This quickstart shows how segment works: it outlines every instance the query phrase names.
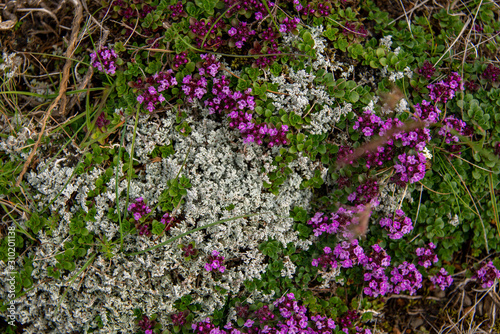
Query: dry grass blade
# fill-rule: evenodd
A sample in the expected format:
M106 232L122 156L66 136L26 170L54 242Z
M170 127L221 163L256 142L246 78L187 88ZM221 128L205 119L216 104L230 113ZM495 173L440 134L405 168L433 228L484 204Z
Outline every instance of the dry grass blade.
M83 16L82 4L77 0L71 0L75 8L76 15L72 25L72 31L70 39L70 42L66 51L66 55L67 59L63 69L63 75L58 95L46 111L43 119L42 120L42 127L35 145L23 166L23 168L16 182L16 186L19 186L31 162L34 157L39 146L45 130L47 122L51 115L52 111L58 104L61 99L65 94L67 89L72 63L71 57L76 47L76 43L78 42L79 27ZM64 106L60 107L64 109Z

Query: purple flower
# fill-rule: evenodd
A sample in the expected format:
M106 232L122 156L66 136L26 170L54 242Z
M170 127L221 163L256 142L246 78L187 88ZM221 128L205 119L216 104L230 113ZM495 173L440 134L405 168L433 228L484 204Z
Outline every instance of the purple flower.
M208 261L205 265L204 267L207 271L211 272L210 271L218 269L221 273L224 273L225 269L225 267L221 265L224 261L224 257L219 255L221 254L217 251L215 249L209 257L208 256Z
M484 79L489 81L493 83L498 81L500 77L500 68L495 66L490 63L482 74L482 76Z
M472 278L477 280L481 285L482 288L487 288L491 287L494 283L496 279L500 279L500 271L494 266L492 261L487 262L489 263L485 263L478 269L476 271Z
M99 50L95 52L90 54L91 61L91 65L101 71L107 74L114 74L116 70L115 60L119 57L114 50L104 47Z
M453 283L453 279L444 268L441 268L439 272L435 275L430 277L430 281L434 284L435 287L439 287L443 291Z
M135 203L130 204L128 208L129 213L131 211L133 215L135 220L138 221L144 216L150 213L151 209L145 204L142 197L140 197L135 200Z
M392 276L390 280L394 285L393 287L393 291L395 294L399 294L405 291L409 291L410 295L414 295L418 289L422 288L422 276L420 272L416 269L415 265L409 263L405 261L405 262L392 270L391 273Z
M416 253L418 257L418 264L426 268L428 268L434 263L438 262L439 260L436 254L435 255L434 249L436 249L436 245L431 242L429 242L428 247L420 247L416 249Z
M406 234L407 234L413 230L412 222L410 218L406 217L404 212L401 210L396 210L394 220L389 218L385 218L381 219L380 224L383 228L384 226L389 233L388 236L394 240L402 238Z
M440 102L445 103L450 99L454 98L456 90L463 90L463 84L462 79L457 72L453 72L453 73L449 75L446 79L433 84L428 85L427 87L430 91L429 96L436 104Z
M434 66L428 61L426 60L421 68L418 69L418 73L428 80L430 80L434 74L434 73L436 70Z
M398 156L399 161L400 159L401 164L394 165L395 171L395 175L390 179L398 184L403 185L407 183L414 183L424 178L425 176L425 169L426 157L422 153L418 153L416 156L404 153Z

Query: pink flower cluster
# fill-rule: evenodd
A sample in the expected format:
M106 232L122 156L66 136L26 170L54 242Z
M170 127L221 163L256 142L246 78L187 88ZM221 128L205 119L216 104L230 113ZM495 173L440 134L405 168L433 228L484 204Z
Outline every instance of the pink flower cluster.
M234 92L229 88L229 81L223 74L220 78L213 78L212 93L215 97L205 100L205 106L207 106L211 114L217 112L219 113L224 112L229 113L245 109L254 110L255 104L254 97L249 94L253 91L249 88L243 92L238 91Z
M285 33L290 32L296 29L298 23L300 23L300 18L295 17L297 18L290 19L287 17L284 18L280 25L279 31L282 33Z
M374 179L367 179L366 181L358 186L355 192L351 193L348 197L349 201L357 205L365 205L369 203L373 206L377 206L379 203L378 199L379 193L379 189L377 181Z
M127 20L133 17L141 16L139 17L144 18L148 15L147 14L155 10L156 10L156 6L151 6L147 4L142 4L142 7L139 3L139 7L137 9L137 1L132 2L136 7L132 7L128 4L127 4L122 0L115 0L110 2L110 6L115 7L119 7L118 14L123 17Z
M330 247L324 247L323 252L323 253L319 258L315 259L312 260L311 265L315 267L321 266L325 271L328 267L337 268L338 264L337 265L336 257L334 256Z
M403 146L417 149L417 151L422 151L425 147L427 143L431 140L430 132L429 128L418 128L408 132L400 132L394 134L393 138L400 140Z
M174 217L172 217L168 212L166 213L162 216L162 217L160 222L165 225L168 225L172 223L174 219Z
M256 311L254 313L253 317L255 317L259 322L261 324L267 323L271 321L275 318L275 316L270 309L268 305L264 305Z
M307 223L310 225L313 225L313 231L315 236L319 236L325 232L329 234L334 234L338 232L338 225L330 223L330 219L321 212L317 212Z
M421 68L418 69L418 73L428 80L430 80L434 74L436 70L435 68L430 62L426 60Z
M133 83L133 87L144 91L137 96L137 100L142 106L143 102L149 112L153 112L158 106L166 100L162 93L164 91L176 85L177 85L177 81L172 70L170 69L164 72L159 72L149 77L144 80L139 78L136 83Z
M348 163L352 165L355 162L352 160L352 156L354 152L351 147L340 145L337 154L337 161L347 164Z
M429 96L433 102L438 103L440 102L445 103L454 97L457 90L464 90L464 85L460 76L457 72L453 72L445 79L433 84L428 85L427 87L430 91Z
M413 230L413 227L411 219L405 215L405 214L401 209L396 210L394 220L389 218L384 218L380 220L380 225L385 228L389 232L388 236L394 240L401 239L405 235L409 233Z
M350 230L351 227L359 224L359 218L355 215L357 214L366 208L362 205L357 207L348 209L341 207L334 213L332 213L330 219L322 213L318 212L308 221L308 225L312 225L314 234L315 236L319 236L324 233L333 234L341 233L341 237L345 239L351 239L354 237L352 232Z
M288 144L288 140L286 138L286 134L288 131L288 125L282 125L280 129L268 126L266 123L257 124L252 122L252 115L242 111L233 110L229 115L230 119L230 127L239 129L239 130L243 137L245 143L249 143L254 142L259 145L262 145L266 136L269 136L268 146L272 147L275 145Z
M184 11L182 2L180 1L178 1L178 3L174 5L169 6L169 8L171 12L171 16L172 18L176 18L182 16L186 17L187 15L188 14Z
M175 217L171 216L168 212L164 214L161 219L160 222L165 225L165 231L169 231L172 227L174 224L174 218Z
M186 311L180 312L170 315L170 317L172 321L174 326L183 326L186 322L187 321L186 317L189 313L189 311L187 309Z
M152 329L156 323L156 321L149 319L149 317L145 315L143 315L143 317L140 321L139 319L138 325L141 329L145 331L145 334L153 334Z
M193 99L196 98L201 99L207 92L207 85L208 83L206 77L200 77L197 75L188 75L183 78L183 84L182 89L186 96L189 103L193 102Z
M106 47L104 47L99 50L90 54L91 61L91 65L96 68L100 71L105 73L111 75L115 74L116 70L115 60L119 57L113 49L109 49Z
M237 48L241 49L246 41L252 36L256 34L255 30L249 30L249 29L246 22L239 22L237 26L235 28L234 26L230 28L228 32L229 36L231 36L231 40Z
M304 7L299 0L293 0L294 6L295 4L295 8L299 13L299 14L303 16L314 15L316 16L315 12L316 13L320 16L329 16L330 14L331 7L326 4L320 3L317 5L316 9L314 9L312 3L309 3Z
M332 319L320 315L308 316L308 309L296 301L293 293L289 293L274 302L272 308L267 305L262 306L256 311L251 314L248 311L248 307L236 307L238 317L246 319L241 328L235 328L230 321L222 329L212 324L209 318L203 321L192 324L193 333L212 334L237 334L250 333L255 334L278 333L297 333L320 334L333 334L334 330L337 326ZM372 334L368 329L361 333L362 328L357 328L357 333Z
M102 132L102 128L105 127L110 124L110 122L107 118L106 120L105 112L102 112L98 117L95 124Z
M478 91L480 87L477 83L471 80L466 82L465 83L465 88L473 92Z
M132 212L132 213L135 220L138 221L143 217L150 213L151 209L144 202L143 197L138 197L140 198L135 199L135 203L130 204L127 211Z
M359 317L359 313L355 310L349 310L338 319L338 323L341 327L348 328L352 327L353 323L353 321L356 321Z
M436 106L425 100L423 100L421 104L416 104L414 105L415 111L415 115L421 119L423 121L430 123L435 123L439 121L439 115L442 111L436 107Z
M394 268L391 272L392 277L391 277L390 281L394 284L393 289L393 293L399 294L405 291L409 291L410 295L414 295L418 289L422 288L422 274L419 272L414 264L410 264L406 261L399 266Z
M401 162L394 165L395 170L395 174L392 178L393 181L399 184L414 183L424 178L425 174L426 166L426 158L421 152L416 155L408 155L404 153L400 155L399 154L398 159Z
M459 141L459 137L451 133L451 129L457 132L461 135L469 135L470 131L467 126L467 125L463 120L459 119L454 116L447 116L443 121L443 125L438 132L438 134L444 137L447 144L451 144L455 143Z
M187 260L198 255L199 251L199 250L195 248L195 244L196 243L192 242L187 245L182 245L184 244L179 245L179 246L183 252L183 257Z
M188 63L187 53L186 52L182 52L180 53L175 55L173 61L172 67L174 70L178 70L180 66L184 65Z
M254 42L254 47L248 52L251 54L256 55L269 54L267 55L274 54L279 54L282 52L278 48L278 44L274 41L268 45L264 47L257 42ZM274 63L278 56L274 55L275 56L262 56L257 58L254 62L255 66L260 68L264 68Z
M221 331L218 327L215 327L215 325L211 323L210 318L206 318L206 319L201 321L197 323L193 323L191 326L193 333L208 334L219 334L226 333L225 331Z
M195 35L194 40L198 48L210 48L215 50L224 44L222 37L218 35L214 37L209 37L205 40L205 44L202 46L203 39L208 32L211 27L213 28L209 32L215 32L220 29L225 29L226 25L224 20L220 20L212 27L215 21L214 19L210 20L202 20L198 21L194 18L190 18L190 24L189 28L191 32Z
M499 81L500 75L500 68L495 66L490 63L482 74L482 76L484 79L489 81L493 83Z
M199 74L203 76L208 76L215 77L219 71L220 67L220 64L216 59L215 55L211 54L203 54L199 56L205 61L201 64L201 66L198 70Z
M372 152L367 150L365 153L366 167L369 169L376 166L382 166L385 162L390 161L394 158L395 153L394 146L390 145L385 146L378 146L376 151Z
M221 257L219 252L215 250L213 250L211 255L209 256L208 261L205 265L205 269L208 271L217 270L223 274L226 268L222 264L225 258L222 255Z
M357 239L354 239L350 241L343 241L337 244L333 251L333 255L338 259L340 263L343 268L350 268L358 264L364 264L367 260L367 258L362 247L359 244Z
M273 27L269 27L263 31L259 36L260 37L265 41L275 41L279 36L279 34L275 32L274 28Z
M449 275L445 268L441 268L439 272L435 275L430 277L430 280L434 285L436 287L438 286L443 291L450 286L453 282L453 278Z
M385 271L390 264L391 259L389 255L387 255L386 251L377 244L372 245L373 251L367 256L366 260L363 264L366 271L364 275L364 281L369 282L368 287L364 287L364 293L369 296L376 297L380 295L385 295L392 291L392 287L386 274Z
M437 256L434 251L435 248L436 250L436 246L433 242L429 242L428 247L424 248L425 247L421 247L416 249L416 253L418 257L418 264L426 268L428 268L434 263L438 262L439 260Z
M273 303L275 308L279 311L280 315L284 318L285 322L279 321L276 326L280 333L298 333L302 331L309 333L323 333L328 334L332 333L336 326L335 322L331 319L320 315L314 316L309 320L309 318L306 314L307 312L307 308L296 301L293 293L288 293L286 297L282 297ZM262 331L265 333L268 331Z
M487 288L491 287L494 283L496 279L500 279L500 272L494 265L492 261L487 262L489 263L485 263L473 274L472 278L477 280L481 285L482 288Z
M365 137L371 137L372 135L377 134L380 130L382 122L381 118L373 113L373 111L367 110L358 118L353 127L354 130L359 130L363 133Z

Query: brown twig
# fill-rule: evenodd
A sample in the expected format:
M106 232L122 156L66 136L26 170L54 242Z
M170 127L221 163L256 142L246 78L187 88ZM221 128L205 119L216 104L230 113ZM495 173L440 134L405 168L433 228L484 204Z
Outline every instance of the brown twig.
M47 122L52 112L66 92L68 84L72 62L71 58L76 46L79 29L83 14L81 3L77 0L71 0L75 7L76 14L72 26L72 31L69 44L66 53L67 60L63 69L63 76L61 82L58 96L56 98L48 108L42 121L42 128L34 147L25 163L24 162L23 168L16 182L16 187L19 186L31 162L34 157L39 146L46 127ZM64 110L64 104L60 107ZM64 112L60 113L64 115Z

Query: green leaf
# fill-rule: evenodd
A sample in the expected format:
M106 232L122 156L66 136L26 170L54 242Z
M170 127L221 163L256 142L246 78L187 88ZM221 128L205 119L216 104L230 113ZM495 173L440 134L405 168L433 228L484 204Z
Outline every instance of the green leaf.
M379 48L376 50L376 54L378 58L380 58L384 56L386 51L385 50L384 48Z
M355 91L351 91L349 95L349 99L351 103L356 103L359 99L359 94Z
M304 41L308 43L308 45L310 41L313 41L312 36L310 32L306 30L303 35L302 37Z
M195 69L195 63L193 62L189 62L186 64L186 68L189 72L193 72Z

